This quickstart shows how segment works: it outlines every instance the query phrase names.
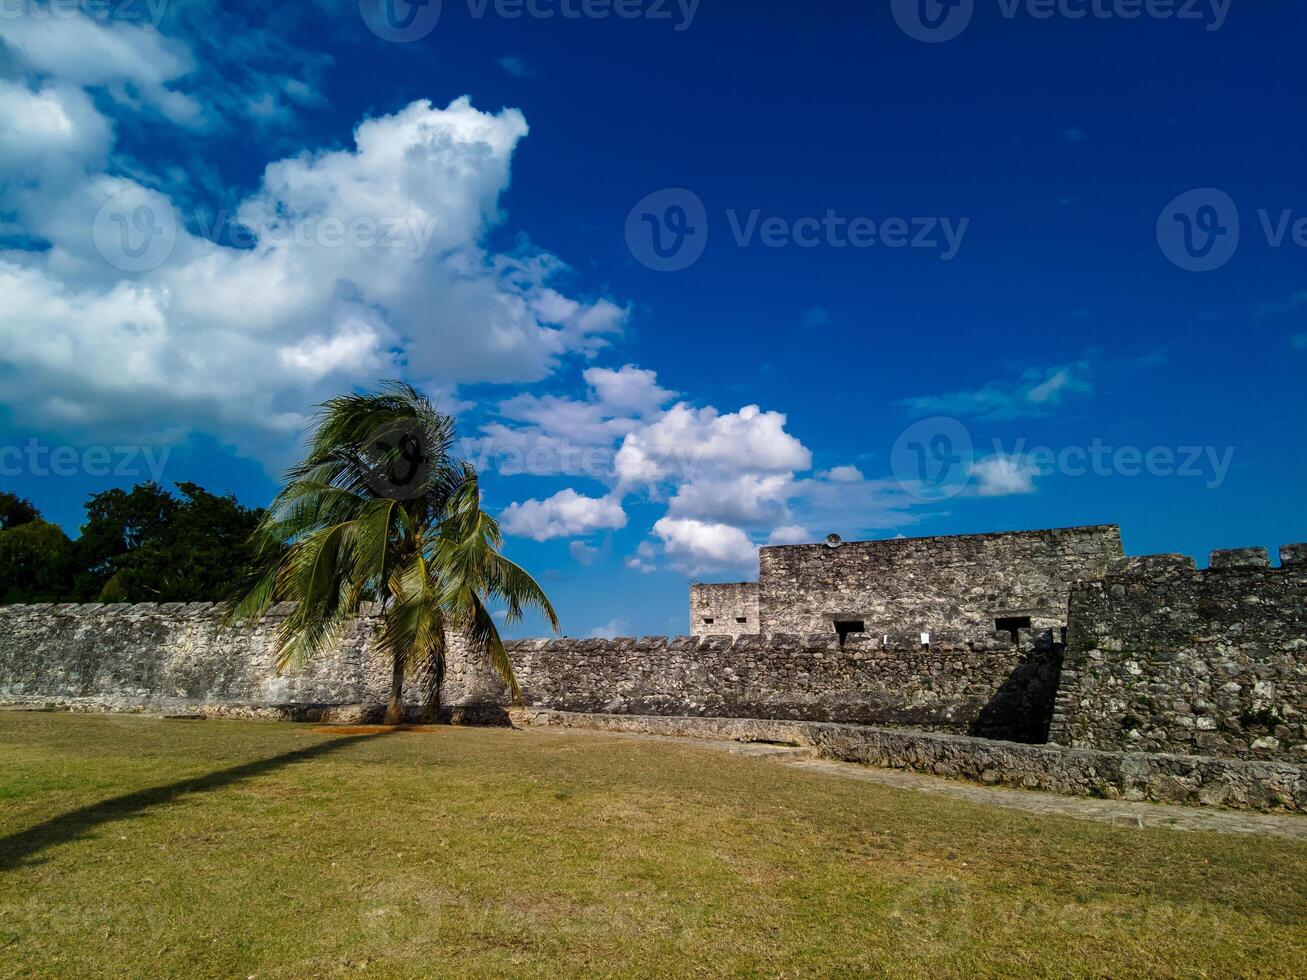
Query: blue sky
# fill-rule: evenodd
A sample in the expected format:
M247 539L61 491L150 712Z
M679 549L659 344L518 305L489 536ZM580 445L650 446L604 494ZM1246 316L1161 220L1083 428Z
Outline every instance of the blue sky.
M156 475L266 503L316 401L388 376L412 379L455 411L515 557L544 579L570 634L684 632L687 581L751 578L757 545L840 534L855 538L1120 522L1129 552L1184 551L1307 540L1302 494L1307 403L1307 151L1298 47L1307 12L1289 3L975 0L952 8L904 3L659 3L598 4L462 0L418 8L326 3L283 8L131 0L93 17L31 5L0 21L0 480L75 533L86 494Z

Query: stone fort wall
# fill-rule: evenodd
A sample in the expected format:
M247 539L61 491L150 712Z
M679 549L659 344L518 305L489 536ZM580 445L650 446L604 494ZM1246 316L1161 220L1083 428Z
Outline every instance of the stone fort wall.
M762 633L833 633L835 621L861 621L872 635L906 627L980 633L994 630L1000 617L1029 617L1032 627L1065 627L1068 595L1075 580L1101 578L1110 563L1124 554L1118 525L1104 525L1035 531L846 542L833 547L823 544L764 547L760 551L759 604Z
M587 714L529 708L526 714L532 725L746 742L768 742L809 747L825 758L885 768L904 769L998 785L1077 796L1261 810L1307 813L1307 766L1271 761L1230 760L1213 757L1073 749L1050 745L1028 745L953 734L833 723L774 720Z
M985 609L983 629L934 631L916 615L892 630L851 634L842 646L831 631L709 637L526 640L508 644L528 706L631 715L753 717L911 727L1084 748L1307 762L1307 544L1281 548L1281 567L1272 569L1264 551L1217 552L1205 572L1178 555L1115 560L1100 578L1068 586L1070 624L1064 656L1058 628L995 632L988 615L1016 591L969 594L962 608ZM390 668L372 649L377 620L365 615L327 655L278 677L271 658L273 631L288 607L277 607L260 623L228 628L212 604L0 606L0 702L294 717L369 717L386 701ZM453 637L439 708L470 720L502 715L506 697L498 679ZM1086 567L1100 561L1103 534L1058 534L1052 539L1073 550L1080 542ZM431 678L419 678L406 689L416 711L432 700Z
M842 647L833 636L714 637L523 640L506 643L528 706L565 710L667 715L719 715L901 725L1030 741L1043 741L1051 714L1060 652L1048 635L1026 630L1017 641L1007 633L977 637L934 635L923 645L921 633L852 638ZM388 696L390 669L372 647L378 620L367 615L325 654L278 677L272 655L276 625L290 609L276 606L262 622L229 627L213 604L145 604L0 606L0 703L47 703L86 708L302 718L366 718L376 715ZM458 637L451 637L439 708L476 721L502 716L508 698L503 685L488 666L472 657ZM407 684L406 698L416 715L433 697L428 678Z
M295 716L296 710L349 704L384 703L389 691L390 668L372 654L371 643L378 622L370 616L362 617L331 651L280 677L273 660L274 633L290 604L274 606L262 621L234 627L225 626L220 608L211 603L135 604L49 604L0 606L0 702L54 702L76 707L187 712L207 707L241 708L238 713L270 712Z
M957 634L932 634L926 644L920 632L851 637L842 646L832 634L809 635L536 640L514 642L508 646L527 705L568 711L655 715L750 717L905 726L1023 741L1044 741L1051 714L1061 652L1047 632L1026 631L1017 640L1005 632L968 637Z
M1126 559L1113 566L1101 581L1078 583L1070 595L1070 628L1050 740L1075 747L1307 762L1307 544L1281 548L1281 567L1271 568L1265 548L1213 552L1208 570L1198 571L1192 558L1172 554Z

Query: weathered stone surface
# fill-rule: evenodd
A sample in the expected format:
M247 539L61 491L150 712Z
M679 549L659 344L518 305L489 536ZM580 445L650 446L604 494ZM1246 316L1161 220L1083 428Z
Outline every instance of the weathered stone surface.
M1215 569L1249 567L1254 568L1267 568L1270 564L1267 550L1263 547L1248 547L1250 548L1227 549L1212 551L1209 558L1209 567Z
M885 768L895 768L1061 794L1270 811L1307 812L1307 768L1287 764L1160 754L1087 750L1013 743L963 736L839 724L748 719L589 715L537 709L525 713L529 724L691 737L770 742L812 747L823 757Z
M762 633L833 633L835 620L863 621L869 633L876 635L897 630L992 631L998 618L1029 617L1034 627L1065 627L1067 596L1074 580L1101 578L1109 563L1123 555L1119 526L1107 525L1035 531L847 542L833 548L823 544L763 547L760 552L759 602Z
M1070 746L1307 762L1307 565L1287 563L1280 568L1268 567L1264 548L1213 553L1211 568L1200 572L1183 556L1152 556L1119 562L1102 581L1078 583L1071 592L1067 647L1050 738Z
M708 584L693 583L690 587L690 628L693 635L704 636L716 635L735 636L760 634L758 583L738 583Z
M1017 642L1007 633L970 637L936 632L924 647L919 632L853 636L842 646L833 634L760 636L524 641L506 644L527 705L578 711L663 715L698 715L838 721L895 725L964 732L1038 742L1046 737L1062 650L1048 631L1023 630ZM484 701L499 686L484 668L468 667L480 680L470 685Z
M218 714L310 720L364 717L389 697L390 666L371 649L377 621L368 614L356 622L329 652L279 676L272 657L276 624L290 610L277 606L260 622L231 627L224 624L222 610L211 603L0 606L0 703L49 703L91 709ZM411 685L409 695L416 708L425 695L421 682Z

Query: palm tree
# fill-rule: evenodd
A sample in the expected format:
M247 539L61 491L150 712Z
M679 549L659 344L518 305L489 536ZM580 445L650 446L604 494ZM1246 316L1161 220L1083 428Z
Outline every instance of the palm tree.
M482 655L507 685L515 703L521 694L489 606L502 603L505 623L519 621L526 606L540 610L557 632L557 616L542 589L528 573L501 554L502 538L497 522L482 509L476 470L453 457L454 423L408 383L388 382L376 391L338 396L320 406L308 456L289 471L287 481L255 531L256 562L228 612L231 621L261 617L273 602L293 601L296 607L279 625L276 644L277 671L305 661L336 642L369 600L381 610L376 647L392 661L392 682L385 720L390 725L401 721L404 678L429 670L435 682L435 708L444 674L447 631L462 633L472 653Z

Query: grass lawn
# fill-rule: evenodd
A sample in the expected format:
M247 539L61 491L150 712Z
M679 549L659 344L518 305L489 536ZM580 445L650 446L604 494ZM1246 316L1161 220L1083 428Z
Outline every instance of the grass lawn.
M674 744L585 735L449 727L366 736L331 735L288 724L0 712L0 974L247 976L543 974L752 974L1231 975L1307 975L1307 846L1286 841L1106 826L974 805Z

